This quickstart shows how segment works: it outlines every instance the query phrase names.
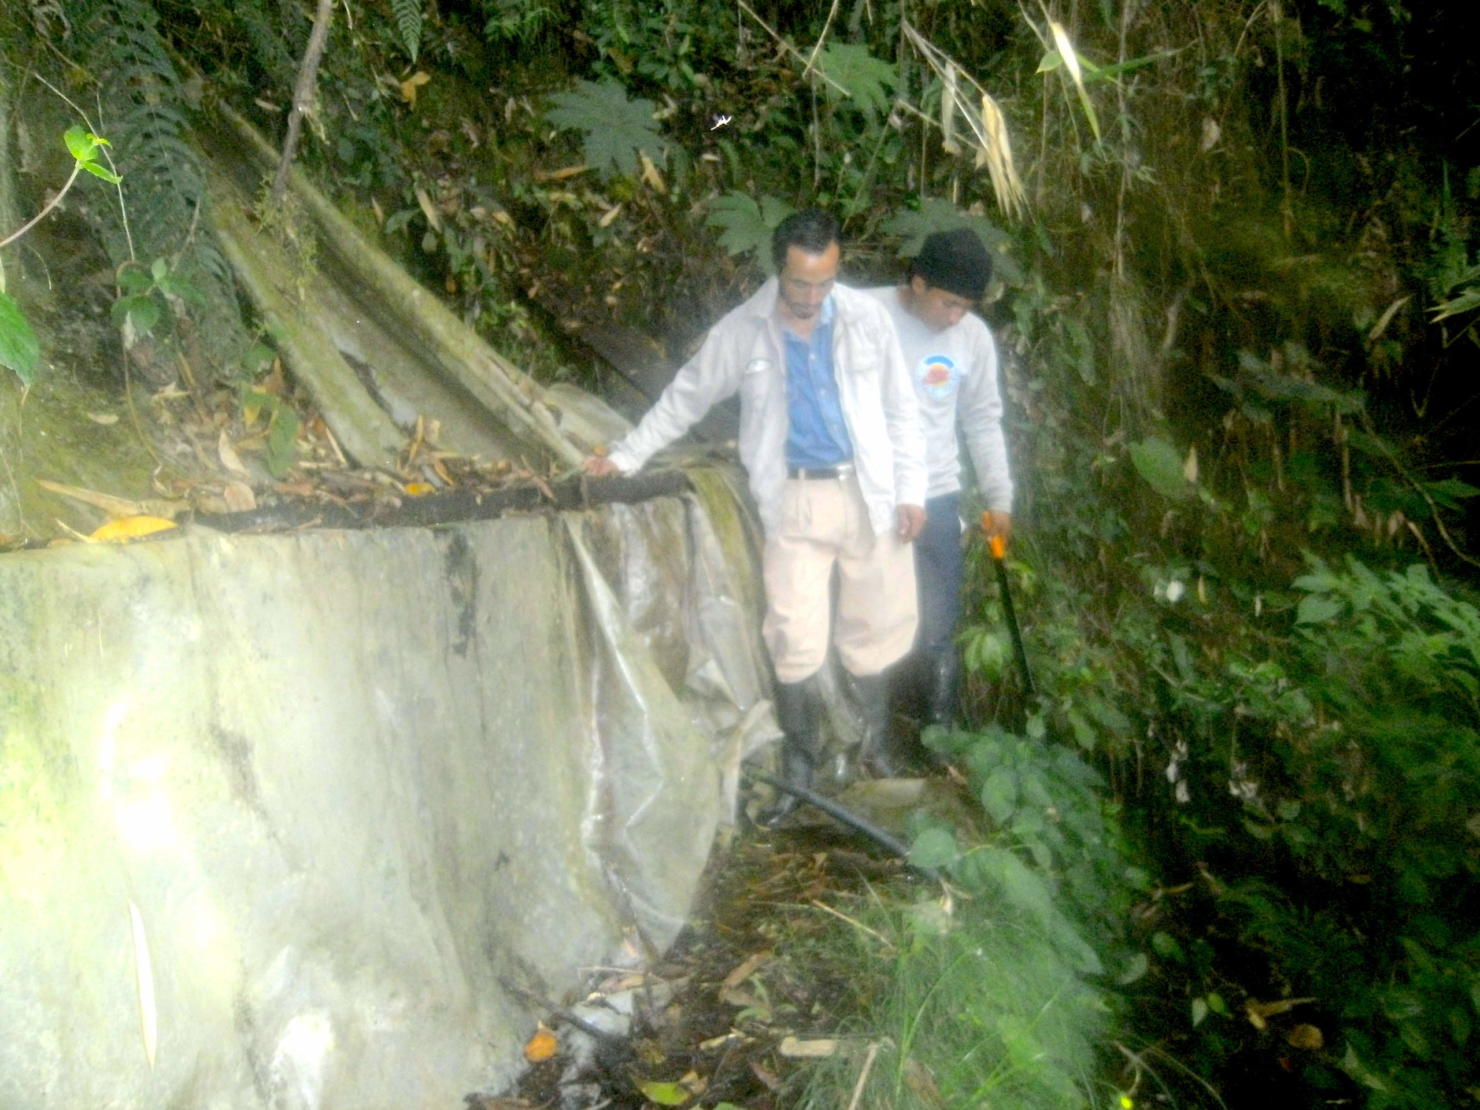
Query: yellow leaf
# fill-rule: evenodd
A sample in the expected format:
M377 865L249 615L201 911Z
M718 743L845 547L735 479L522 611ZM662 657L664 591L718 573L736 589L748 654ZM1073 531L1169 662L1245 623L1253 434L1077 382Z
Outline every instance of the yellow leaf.
M1286 1038L1288 1043L1295 1048L1311 1051L1320 1050L1324 1045L1324 1037L1321 1030L1314 1025L1301 1023L1291 1029Z
M441 218L429 195L423 187L417 186L414 191L419 206L433 229L439 232L441 231Z
M558 1050L558 1042L553 1032L541 1023L535 1033L524 1046L523 1053L526 1060L531 1063L538 1063L552 1058Z
M403 485L404 492L411 496L424 496L434 492L435 487L428 483L424 482L410 482Z
M410 77L400 82L399 86L401 94L409 106L414 107L419 87L428 83L430 79L429 75L424 72L419 71Z
M639 151L643 179L658 193L666 196L666 184L659 170L645 152Z
M88 539L93 542L114 542L121 543L150 534L177 527L174 522L159 517L147 516L133 516L107 522L89 535Z

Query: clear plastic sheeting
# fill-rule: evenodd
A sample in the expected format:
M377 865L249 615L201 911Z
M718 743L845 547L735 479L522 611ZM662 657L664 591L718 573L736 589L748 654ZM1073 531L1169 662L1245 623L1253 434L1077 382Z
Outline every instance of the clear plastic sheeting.
M496 1089L513 1077L536 1014L582 985L583 968L638 963L670 943L688 913L716 828L730 817L738 758L775 734L765 702L752 567L738 510L686 496L575 514L375 531L229 537L200 529L125 547L81 545L0 557L0 1106L13 1110L66 1106L394 1108L459 1105L467 1091Z

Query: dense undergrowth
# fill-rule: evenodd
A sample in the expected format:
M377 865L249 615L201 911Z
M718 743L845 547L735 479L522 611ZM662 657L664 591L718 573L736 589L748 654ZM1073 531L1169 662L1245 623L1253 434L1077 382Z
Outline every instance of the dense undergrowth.
M954 880L953 904L880 905L874 927L897 956L880 1010L860 1015L893 1044L875 1060L870 1096L890 1105L1240 1105L1275 1096L1288 1105L1465 1106L1477 1101L1480 829L1480 622L1474 606L1473 386L1480 302L1473 147L1477 66L1460 13L1354 0L1083 5L1029 10L1007 3L744 4L717 0L464 0L436 5L375 0L332 32L303 161L343 205L502 347L541 375L610 386L606 371L556 341L581 322L617 323L659 340L673 358L763 274L767 228L789 208L821 202L845 218L852 277L882 281L926 229L967 222L989 239L1001 261L988 316L1006 355L1011 446L1022 492L1011 568L1040 697L1023 694L983 565L962 638L972 686L970 729L932 739L968 772L986 832L920 828L915 853ZM141 187L125 195L150 241L127 244L100 200L76 210L109 247L122 298L128 272L184 273L210 293L210 357L197 358L191 307L153 287L160 344L201 378L249 374L222 344L238 343L191 200L162 172L197 105L219 96L270 128L279 122L309 26L295 4L129 2L6 10L0 106L55 102L33 74L108 112L94 123L133 159ZM40 157L0 193L0 215L34 207L56 166ZM830 1076L820 1067L815 1105L846 1105L857 1071Z

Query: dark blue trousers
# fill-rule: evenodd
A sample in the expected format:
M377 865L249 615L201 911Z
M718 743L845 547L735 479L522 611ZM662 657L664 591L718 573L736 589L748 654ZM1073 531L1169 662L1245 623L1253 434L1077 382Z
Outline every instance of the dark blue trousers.
M926 500L927 524L914 542L919 609L919 622L914 651L928 665L943 654L954 650L953 639L961 612L961 596L964 572L964 557L959 510L959 492Z

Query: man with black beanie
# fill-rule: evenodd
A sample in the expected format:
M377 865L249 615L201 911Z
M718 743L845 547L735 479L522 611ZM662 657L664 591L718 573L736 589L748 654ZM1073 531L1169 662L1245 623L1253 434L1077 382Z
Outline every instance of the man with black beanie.
M916 391L926 439L927 484L926 527L914 543L919 601L919 622L914 656L926 682L926 723L948 724L955 716L958 663L953 639L960 614L963 571L962 526L959 510L961 469L958 429L965 442L987 507L984 529L1005 539L1010 532L1013 488L1001 422L1002 410L995 342L985 322L971 311L983 295L993 273L990 254L974 231L965 228L928 235L910 266L906 284L869 289L890 311Z

